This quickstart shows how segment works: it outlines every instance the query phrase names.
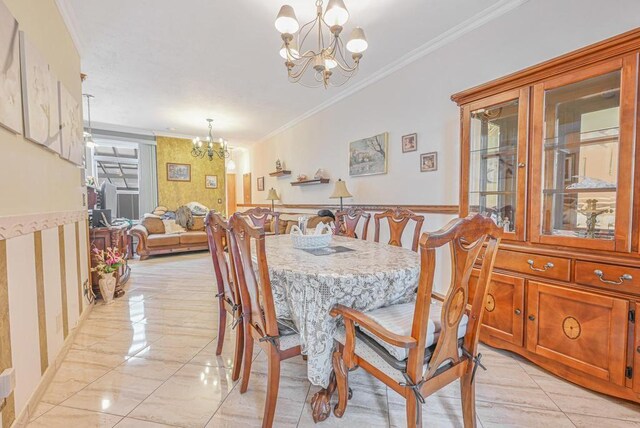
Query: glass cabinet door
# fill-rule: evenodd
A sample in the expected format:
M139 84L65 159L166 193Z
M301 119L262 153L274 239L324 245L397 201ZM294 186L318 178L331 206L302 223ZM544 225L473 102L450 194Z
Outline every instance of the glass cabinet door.
M499 96L473 103L465 107L463 111L465 126L462 131L467 134L462 138L467 144L465 150L467 165L462 165L468 173L467 182L463 184L462 206L467 208L463 215L479 213L493 219L505 232L505 239L524 239L524 190L526 150L526 121L528 98L526 90L516 90Z
M616 249L616 245L624 247L627 241L629 221L629 200L619 195L631 193L631 135L626 135L622 122L625 99L631 91L623 92L625 70L620 59L591 70L586 70L574 78L563 77L538 85L535 90L536 117L540 122L539 132L535 134L537 152L534 156L539 157L538 177L532 177L542 185L538 196L541 206L535 232L539 242L558 243L601 249Z

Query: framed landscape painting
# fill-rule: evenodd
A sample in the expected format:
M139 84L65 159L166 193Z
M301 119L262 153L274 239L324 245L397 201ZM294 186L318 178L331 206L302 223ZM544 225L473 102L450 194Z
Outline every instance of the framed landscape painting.
M257 190L260 191L264 191L265 188L264 183L264 176L257 178Z
M18 23L4 4L0 1L0 125L16 133L22 133L22 108L21 89Z
M386 174L388 161L388 133L383 133L375 136L351 142L349 146L349 176L362 176L380 174Z
M187 182L191 181L191 165L189 164L167 163L167 181L178 181Z
M205 188L210 189L217 189L218 187L218 179L217 175L206 175L205 178Z
M42 145L61 155L62 151L59 135L60 131L60 124L58 94L58 81L43 56L28 39L23 32L20 32L21 60L23 108L24 112L25 138Z

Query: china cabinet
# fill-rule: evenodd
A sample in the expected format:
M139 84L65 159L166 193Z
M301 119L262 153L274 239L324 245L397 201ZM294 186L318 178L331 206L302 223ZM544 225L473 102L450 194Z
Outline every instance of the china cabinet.
M485 305L481 338L488 345L513 351L561 377L600 392L640 402L640 331L636 318L640 311L640 170L638 80L640 28L452 96L461 109L461 170L460 215L480 213L492 218L506 232L495 262L495 272ZM471 276L471 291L477 277Z

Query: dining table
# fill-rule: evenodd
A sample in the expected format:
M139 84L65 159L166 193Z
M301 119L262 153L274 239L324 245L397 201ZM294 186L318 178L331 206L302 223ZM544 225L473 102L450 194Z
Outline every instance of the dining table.
M375 242L339 236L333 236L329 247L317 249L305 249L295 248L289 235L268 236L265 241L267 260L277 317L292 321L299 331L302 354L306 356L308 380L314 385L322 387L312 401L314 421L325 420L330 411L329 401L335 387L332 363L332 356L334 349L334 334L342 320L331 317L330 311L334 305L341 304L364 312L390 305L414 300L418 282L420 263L418 254L408 249Z

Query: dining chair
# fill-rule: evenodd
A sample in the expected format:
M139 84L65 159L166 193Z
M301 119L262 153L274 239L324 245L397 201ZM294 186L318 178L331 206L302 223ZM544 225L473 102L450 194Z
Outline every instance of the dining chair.
M338 350L332 355L339 397L333 413L338 417L343 417L349 396L348 376L350 370L361 367L404 397L406 404L407 425L412 428L422 426L422 405L427 397L455 380L460 379L464 427L474 427L476 423L474 377L482 356L477 351L480 323L494 262L502 231L491 219L478 215L472 217L455 219L443 228L433 233L424 233L420 240L420 252L421 268L415 301L362 312L340 305L333 307L330 315L343 317L345 325L336 332ZM436 249L446 245L450 246L452 263L450 288L445 296L433 292L434 272L436 265ZM485 243L486 247L474 295L469 297L469 279L476 260Z
M274 419L279 387L281 361L301 354L300 339L293 323L277 319L265 249L265 233L263 228L256 227L248 216L236 212L230 219L230 245L235 268L234 272L239 287L242 310L242 320L245 331L243 371L240 393L246 392L250 375L254 342L255 340L268 357L268 372L266 400L262 426L271 427ZM252 247L255 252L255 265L252 256Z
M272 232L276 235L280 234L279 233L279 219L280 213L264 208L260 207L256 207L242 212L240 212L244 215L249 217L252 221L254 226L264 228L266 223L275 219Z
M362 236L361 239L366 241L369 222L372 215L361 209L351 207L350 209L338 211L335 216L337 221L336 234L348 237L357 238L356 229L361 219L364 219Z
M205 226L210 252L212 258L218 293L219 311L218 329L216 355L221 355L223 347L227 323L227 313L234 319L233 327L237 326L232 375L232 380L236 381L239 377L243 351L244 335L243 326L240 322L241 309L238 290L236 282L231 281L233 267L231 258L227 256L225 249L228 239L229 225L221 215L210 211L205 218Z
M420 234L424 220L424 216L416 214L409 210L405 209L395 208L374 215L375 229L374 241L379 242L381 226L380 220L386 219L389 227L390 238L387 244L402 247L402 236L406 227L410 221L415 222L415 226L412 243L412 250L417 252Z

